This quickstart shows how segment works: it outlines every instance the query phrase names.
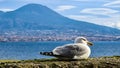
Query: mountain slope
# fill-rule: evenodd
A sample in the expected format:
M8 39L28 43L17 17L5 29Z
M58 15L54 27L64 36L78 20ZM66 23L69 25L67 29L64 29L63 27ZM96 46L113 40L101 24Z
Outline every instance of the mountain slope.
M81 32L82 34L82 32L86 33L90 33L97 34L95 33L102 34L120 34L120 30L119 30L112 28L98 25L82 21L78 21L70 19L60 15L60 14L57 13L45 6L44 6L37 4L30 4L26 5L13 11L7 12L1 15L0 16L0 30L22 30L20 31L25 30L59 30L63 31L72 30L77 30Z

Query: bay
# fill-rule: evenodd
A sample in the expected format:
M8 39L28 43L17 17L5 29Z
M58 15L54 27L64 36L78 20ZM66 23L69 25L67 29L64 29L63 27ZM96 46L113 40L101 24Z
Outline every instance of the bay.
M70 43L74 43L70 41L52 41L50 42L0 42L0 59L15 59L20 60L31 59L35 59L48 58L52 58L54 57L40 55L39 52L48 51L52 51L55 47ZM90 47L92 52L91 53L90 57L95 57L110 56L120 56L120 42L118 41L97 41L92 43L95 43L93 44L95 45Z

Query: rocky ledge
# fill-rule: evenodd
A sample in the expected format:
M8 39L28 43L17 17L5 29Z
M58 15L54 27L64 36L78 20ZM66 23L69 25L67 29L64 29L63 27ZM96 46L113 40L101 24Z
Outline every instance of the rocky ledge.
M95 58L91 58L84 60L65 60L51 59L41 59L27 60L14 61L10 62L11 61L6 61L4 62L0 61L0 68L120 68L120 56L116 56L112 57L105 57Z

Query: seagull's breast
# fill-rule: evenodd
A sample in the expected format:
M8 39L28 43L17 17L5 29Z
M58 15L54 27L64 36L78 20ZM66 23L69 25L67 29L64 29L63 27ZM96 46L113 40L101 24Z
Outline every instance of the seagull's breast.
M91 51L89 47L90 46L85 45L81 45L79 46L81 49L80 53L79 51L78 54L75 55L73 59L87 59L90 55Z

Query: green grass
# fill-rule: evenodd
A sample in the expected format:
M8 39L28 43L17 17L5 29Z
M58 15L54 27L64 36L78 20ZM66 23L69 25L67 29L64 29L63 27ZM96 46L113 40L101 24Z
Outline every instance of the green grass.
M0 60L0 62L17 62L21 60L19 60Z

